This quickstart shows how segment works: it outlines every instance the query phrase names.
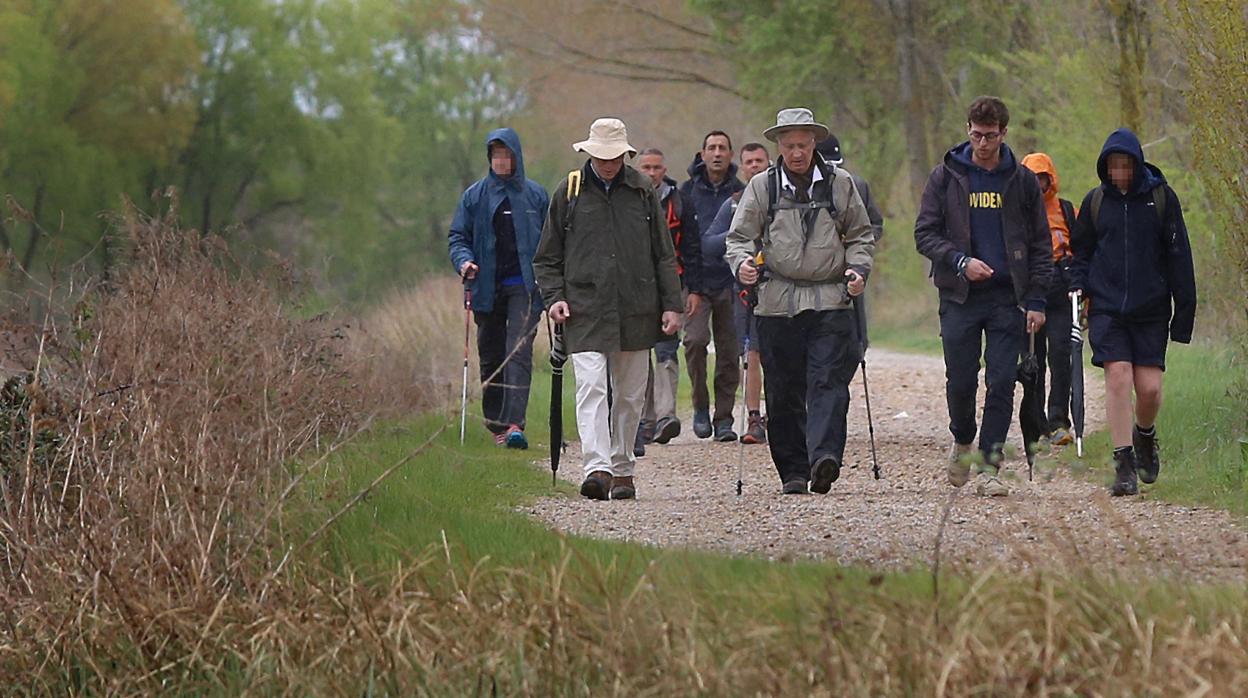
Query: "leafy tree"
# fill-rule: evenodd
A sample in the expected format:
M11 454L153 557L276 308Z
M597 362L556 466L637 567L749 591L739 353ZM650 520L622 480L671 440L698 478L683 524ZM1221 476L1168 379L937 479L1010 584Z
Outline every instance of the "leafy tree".
M187 100L187 89L196 67L193 39L181 9L171 0L61 0L57 2L10 0L0 3L0 186L19 208L19 215L0 220L0 245L29 270L48 240L65 256L75 258L97 248L103 226L95 214L117 202L119 194L140 195L144 176L170 160L183 147L192 129L194 115ZM108 257L108 247L100 247L102 256Z

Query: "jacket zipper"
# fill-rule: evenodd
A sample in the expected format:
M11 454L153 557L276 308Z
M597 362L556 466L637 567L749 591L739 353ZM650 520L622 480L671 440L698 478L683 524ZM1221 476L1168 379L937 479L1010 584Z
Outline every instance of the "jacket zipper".
M1125 315L1129 293L1130 285L1129 262L1129 255L1127 235L1129 230L1128 202L1124 197L1123 204L1124 217L1123 228L1123 241L1122 245L1123 249L1124 273L1124 293L1120 312Z

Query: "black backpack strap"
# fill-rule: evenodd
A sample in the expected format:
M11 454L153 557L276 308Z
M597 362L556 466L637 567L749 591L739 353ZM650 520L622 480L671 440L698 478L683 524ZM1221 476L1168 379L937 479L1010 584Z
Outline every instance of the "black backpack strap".
M1162 184L1153 188L1152 193L1157 214L1163 226L1166 224L1166 217L1165 212L1168 195L1168 184Z

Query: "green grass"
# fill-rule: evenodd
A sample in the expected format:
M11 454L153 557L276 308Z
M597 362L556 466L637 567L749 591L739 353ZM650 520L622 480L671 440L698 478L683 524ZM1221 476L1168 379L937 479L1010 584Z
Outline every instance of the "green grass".
M458 446L458 419L449 415L428 415L406 424L385 427L369 440L343 450L327 470L346 472L344 488L329 499L338 502L367 485L377 474L422 444L441 425L452 419L454 423L426 452L394 474L355 509L338 521L327 539L326 550L338 568L383 568L411 558L416 552L442 547L444 538L452 558L468 566L484 560L507 567L550 566L570 553L576 567L604 574L610 588L627 589L644 575L671 590L700 590L712 596L727 594L755 600L787 590L778 601L782 609L806 592L814 592L834 582L848 589L863 589L881 584L881 577L867 570L842 568L816 562L773 563L759 558L728 556L685 549L664 549L560 535L515 510L542 495L578 496L574 487L561 481L553 489L549 470L532 463L549 453L545 416L549 408L549 371L535 371L528 433L532 443L529 451L498 449L479 424L470 424L465 446ZM925 570L887 576L886 587L910 594L930 593L933 583ZM565 396L565 434L575 439L570 384ZM580 461L566 456L561 467L579 471Z
M1040 676L1070 692L1138 694L1156 686L1165 694L1190 685L1175 668L1212 655L1206 674L1215 686L1231 686L1247 665L1240 641L1245 609L1242 587L1175 584L1158 579L1145 582L1092 571L1069 574L954 571L942 574L937 596L929 570L882 573L814 561L777 562L681 549L665 549L561 535L515 510L541 496L578 496L569 484L552 488L549 472L533 463L546 455L544 419L530 423L531 451L498 450L479 425L470 427L466 445L459 447L456 415L439 414L377 429L371 437L340 452L326 471L346 474L312 514L314 524L445 424L451 427L334 525L319 551L342 576L362 576L378 587L419 569L419 581L404 600L402 626L420 638L399 650L415 654L420 689L427 693L480 692L497 679L504 691L586 695L610 692L668 694L843 694L856 685L861 695L931 695L949 674L949 694L1005 694ZM1169 409L1190 411L1193 429L1220 429L1221 422L1200 421L1199 411L1216 416L1223 402L1196 381L1175 381ZM538 368L529 415L548 414L549 372ZM1173 375L1209 364L1208 354L1175 352ZM393 694L413 689L403 669L376 669ZM570 384L565 399L565 423L572 435Z
M1248 451L1244 451L1237 440L1248 437L1243 431L1244 417L1236 411L1230 391L1236 378L1245 368L1235 363L1229 350L1216 346L1170 344L1167 355L1167 368L1164 376L1162 409L1157 421L1161 450L1162 470L1157 484L1143 487L1148 496L1184 504L1216 507L1241 515L1248 514ZM1072 448L1064 454L1067 462L1077 469L1090 469L1090 476L1107 482L1112 479L1111 444L1107 429L1090 434L1085 440L1085 456L1082 463L1075 463ZM1085 370L1085 382L1103 381L1102 371L1089 365ZM1102 410L1101 405L1089 405L1089 410Z

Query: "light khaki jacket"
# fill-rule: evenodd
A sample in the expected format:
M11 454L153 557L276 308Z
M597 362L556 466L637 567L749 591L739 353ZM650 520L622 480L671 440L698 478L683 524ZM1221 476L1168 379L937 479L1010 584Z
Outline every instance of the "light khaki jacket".
M870 273L874 251L874 236L866 209L847 170L817 160L815 166L821 168L825 181L830 180L835 216L827 209L819 209L808 235L805 228L802 209L778 209L767 231L768 198L767 185L770 169L753 177L742 194L727 235L725 260L735 274L742 263L754 256L757 242L761 240L766 270L758 289L758 302L754 313L759 316L792 317L806 310L841 310L851 307L845 281L845 273L851 266L865 277ZM792 193L780 190L778 200L792 199Z

